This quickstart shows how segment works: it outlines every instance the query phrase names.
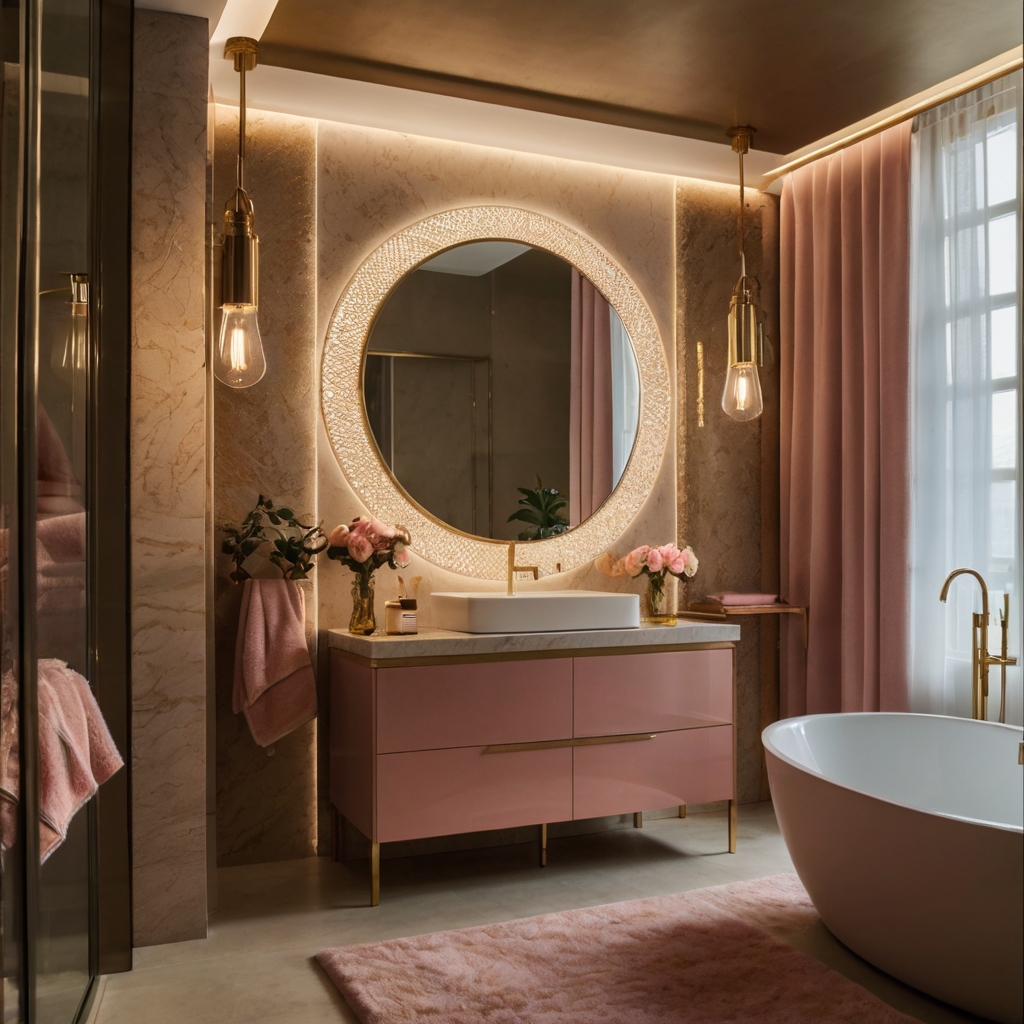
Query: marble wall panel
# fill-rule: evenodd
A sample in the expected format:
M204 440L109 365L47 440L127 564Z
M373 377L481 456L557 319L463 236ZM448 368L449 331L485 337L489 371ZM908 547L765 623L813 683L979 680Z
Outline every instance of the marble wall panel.
M258 385L241 391L214 384L214 523L239 522L255 504L259 493L317 519L315 437L319 403L315 365L316 223L316 121L260 111L248 111L246 149L246 186L253 200L260 245L259 321L267 363L266 375ZM217 555L215 580L216 664L216 752L217 862L222 866L295 858L316 854L316 723L305 725L274 745L269 753L254 742L242 717L231 713L234 649L241 589L227 578L232 566L224 555ZM212 209L218 216L234 189L238 110L218 105L216 112ZM315 649L317 605L314 580L304 585L309 638ZM277 569L256 559L248 567L254 575L279 576Z
M205 635L205 437L204 248L208 31L207 20L139 9L135 17L135 59L132 218L131 548L132 562L132 800L134 944L143 945L205 937L207 928L205 767L206 731Z
M778 592L778 466L779 379L777 366L761 370L765 410L761 419L742 423L728 418L720 406L727 365L727 318L730 296L740 273L738 250L738 189L680 178L677 193L676 271L678 276L677 364L679 403L677 420L679 517L680 535L692 544L700 559L700 573L690 586L690 600L719 591ZM743 632L737 658L738 716L738 792L741 803L767 798L759 730L770 719L777 658L777 624L774 620L737 618ZM746 248L748 272L760 280L771 342L778 350L778 204L774 196L746 190ZM704 345L704 426L699 426L697 342Z

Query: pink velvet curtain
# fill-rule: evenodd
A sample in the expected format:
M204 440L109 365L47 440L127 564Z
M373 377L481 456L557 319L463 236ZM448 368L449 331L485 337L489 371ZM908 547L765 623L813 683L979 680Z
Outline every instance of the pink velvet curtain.
M573 268L572 275L571 318L570 451L569 523L573 527L588 518L611 495L613 470L611 345L609 304L588 279Z
M908 704L909 358L909 241L910 121L788 175L781 205L781 571L783 598L809 608L809 641L805 656L799 629L790 628L782 651L782 715L847 711L905 710Z

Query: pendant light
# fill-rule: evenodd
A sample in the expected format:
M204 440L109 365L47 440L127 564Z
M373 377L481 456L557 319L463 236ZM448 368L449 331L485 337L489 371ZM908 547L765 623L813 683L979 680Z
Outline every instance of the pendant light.
M221 322L214 362L214 373L218 380L231 387L244 388L258 383L264 375L266 366L257 318L258 304L258 238L255 233L253 204L244 187L246 113L245 74L257 67L258 41L247 37L231 37L225 44L225 58L233 57L235 70L240 74L239 130L235 193L225 206L223 225L221 295Z
M758 369L763 364L766 341L764 333L764 315L759 304L759 284L756 279L746 273L744 241L745 212L743 156L748 151L754 129L748 126L730 128L727 133L732 140L732 148L738 154L739 164L740 211L739 218L739 247L741 274L731 297L728 318L728 371L722 399L722 409L734 420L744 421L758 418L764 409Z

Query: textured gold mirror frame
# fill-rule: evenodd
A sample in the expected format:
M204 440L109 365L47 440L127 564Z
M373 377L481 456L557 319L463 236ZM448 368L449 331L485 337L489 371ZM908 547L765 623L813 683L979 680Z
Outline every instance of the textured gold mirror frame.
M362 386L362 362L376 314L402 278L433 256L456 245L479 240L511 240L544 249L562 258L588 277L614 307L631 338L639 370L641 402L637 434L632 454L618 486L599 510L579 526L556 537L523 543L530 547L524 559L549 570L559 563L563 570L581 566L605 551L628 527L653 489L669 437L672 403L669 369L654 317L634 283L593 241L571 228L541 214L506 206L479 206L447 211L427 218L393 235L366 259L346 286L331 317L322 358L322 407L328 437L345 476L372 515L387 523L402 523L411 531L413 550L437 566L470 577L492 580L506 579L508 542L471 536L442 523L414 502L398 485L380 457L365 414Z

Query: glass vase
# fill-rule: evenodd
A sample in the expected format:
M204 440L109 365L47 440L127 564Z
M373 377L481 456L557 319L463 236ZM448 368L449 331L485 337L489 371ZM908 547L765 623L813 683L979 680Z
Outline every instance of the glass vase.
M368 636L375 632L376 624L374 606L374 581L372 575L360 575L354 577L351 594L352 598L352 612L349 627L349 633Z
M676 622L676 615L668 612L668 598L666 592L666 579L664 575L648 575L647 611L646 620L653 623L673 626Z

